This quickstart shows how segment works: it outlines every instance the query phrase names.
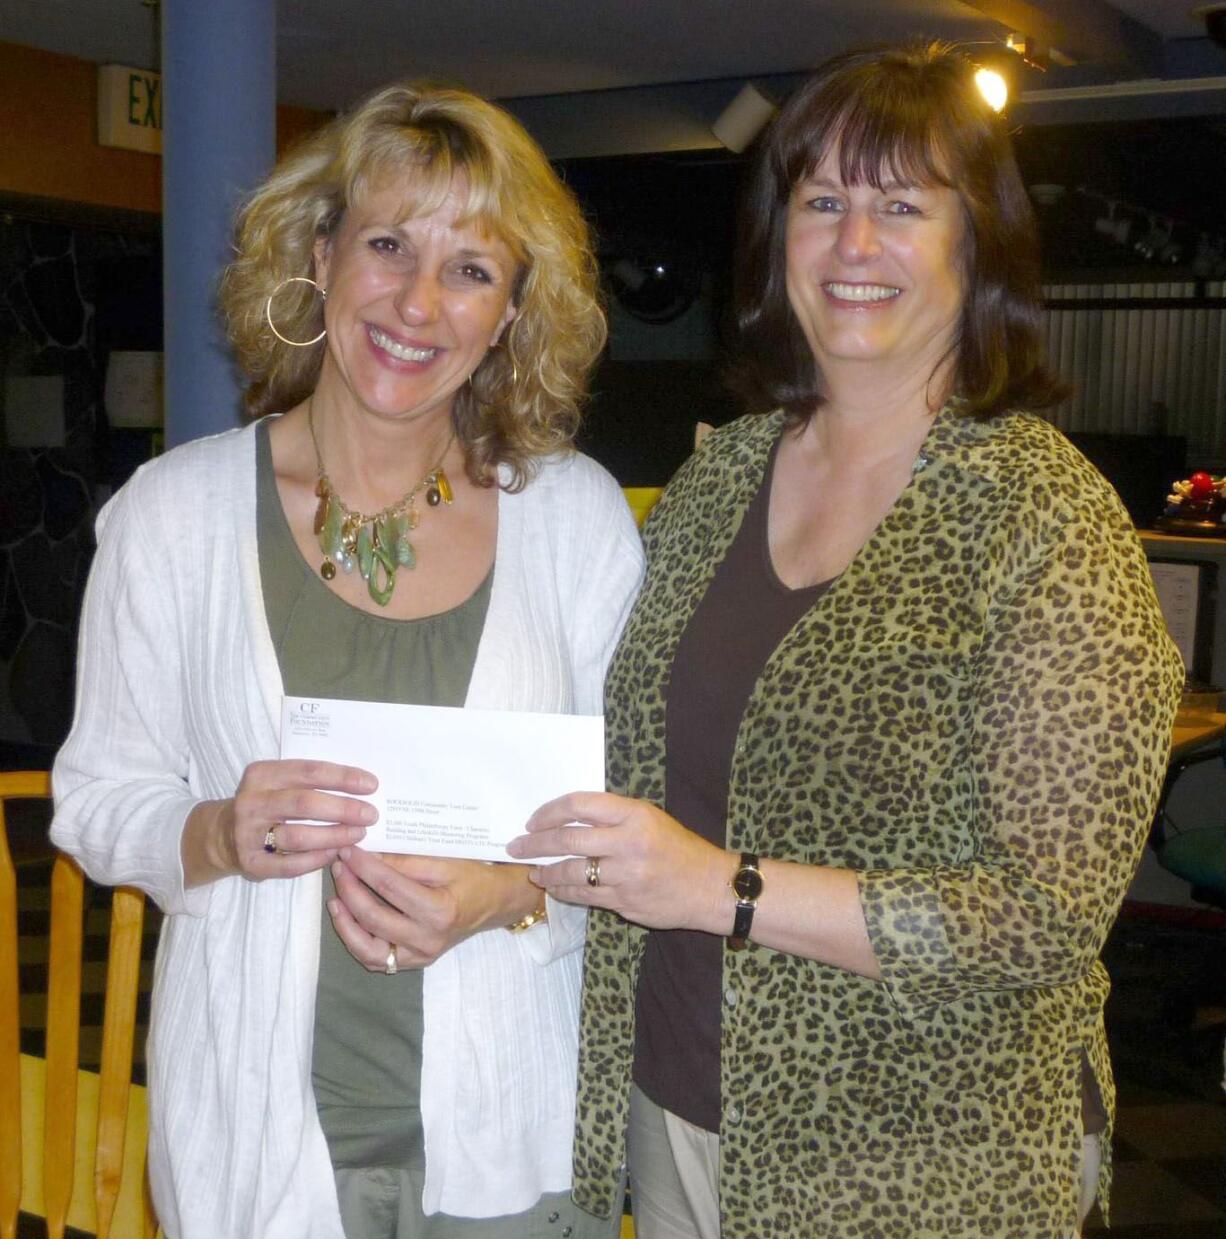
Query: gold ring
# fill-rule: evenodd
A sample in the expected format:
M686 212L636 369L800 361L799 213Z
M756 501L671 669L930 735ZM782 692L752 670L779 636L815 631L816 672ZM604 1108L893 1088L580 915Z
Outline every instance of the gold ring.
M397 949L395 945L389 944L389 950L386 959L384 972L387 976L395 976L398 972Z
M600 858L590 857L587 861L585 868L585 879L587 884L593 888L599 887L601 883L600 874Z

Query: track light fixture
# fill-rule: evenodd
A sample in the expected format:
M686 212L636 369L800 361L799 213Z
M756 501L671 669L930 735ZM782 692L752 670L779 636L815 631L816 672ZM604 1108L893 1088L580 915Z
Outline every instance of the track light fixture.
M727 149L739 154L747 148L774 116L778 108L754 83L747 82L711 126L712 133Z

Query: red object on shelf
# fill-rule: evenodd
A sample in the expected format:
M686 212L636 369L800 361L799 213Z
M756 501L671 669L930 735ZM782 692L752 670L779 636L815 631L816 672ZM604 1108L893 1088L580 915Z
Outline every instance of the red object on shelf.
M1213 496L1215 492L1214 478L1208 473L1201 470L1192 474L1189 479L1191 490L1190 498L1194 501L1202 501L1207 500Z

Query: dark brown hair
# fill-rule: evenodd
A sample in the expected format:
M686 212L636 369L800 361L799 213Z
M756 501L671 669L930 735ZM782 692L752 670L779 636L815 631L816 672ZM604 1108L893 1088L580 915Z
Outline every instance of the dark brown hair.
M843 182L881 187L888 180L953 187L963 202L966 222L962 259L965 294L954 352L953 390L966 413L992 415L1011 409L1039 409L1060 401L1067 389L1044 366L1040 339L1041 297L1036 226L1003 123L978 94L972 62L948 45L933 43L851 51L830 60L792 95L763 138L744 193L736 271L735 311L740 350L731 380L757 412L782 406L795 420L804 420L825 402L822 377L787 297L785 247L788 204L794 187L812 173L836 143Z

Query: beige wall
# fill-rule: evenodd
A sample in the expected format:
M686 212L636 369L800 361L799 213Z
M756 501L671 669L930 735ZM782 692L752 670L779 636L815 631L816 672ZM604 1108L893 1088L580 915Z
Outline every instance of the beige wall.
M161 213L161 161L160 156L99 146L96 141L96 66L91 62L0 41L0 177L0 194L19 194L107 208ZM278 151L325 120L327 115L299 108L277 108Z

